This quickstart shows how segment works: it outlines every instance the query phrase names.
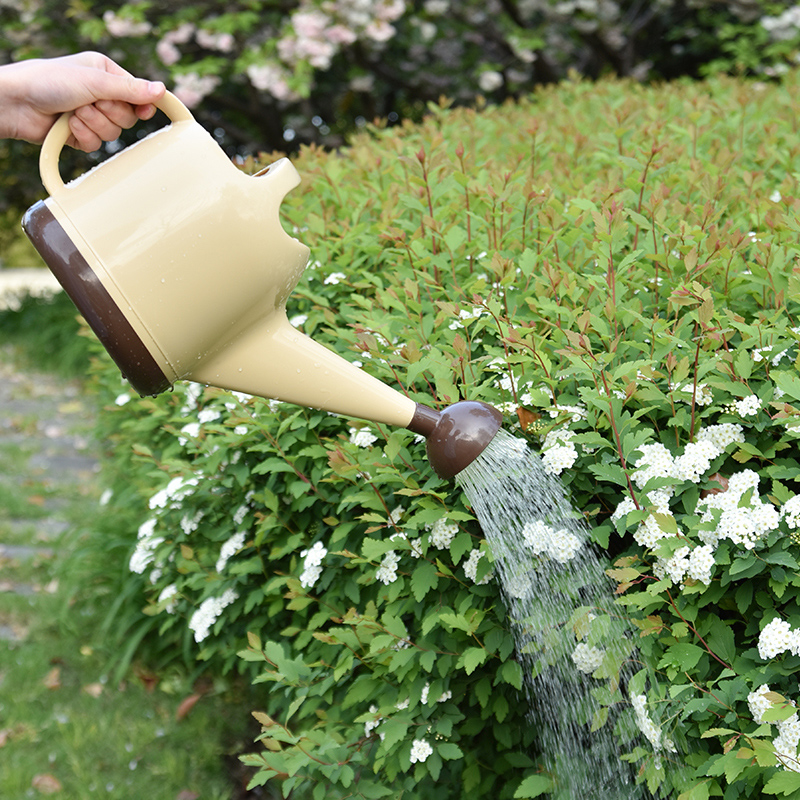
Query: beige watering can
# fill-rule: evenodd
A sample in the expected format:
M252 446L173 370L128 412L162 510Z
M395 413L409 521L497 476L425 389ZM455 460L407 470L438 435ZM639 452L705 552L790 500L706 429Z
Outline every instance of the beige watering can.
M167 92L158 105L172 123L130 146L66 185L60 175L58 161L69 134L68 115L61 116L47 135L40 152L40 173L49 197L27 210L22 228L133 387L142 395L159 394L178 380L189 380L412 430L425 436L432 465L439 476L451 478L482 452L500 427L501 413L482 402L461 401L438 413L388 386L295 329L286 318L285 303L307 264L310 249L286 233L278 217L283 197L301 181L295 167L284 157L251 177L235 167L214 140L175 96Z

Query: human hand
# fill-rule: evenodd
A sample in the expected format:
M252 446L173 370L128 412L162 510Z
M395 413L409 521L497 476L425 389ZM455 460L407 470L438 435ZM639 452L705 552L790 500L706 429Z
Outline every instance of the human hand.
M27 60L0 67L0 137L20 139L39 144L62 112L74 111L69 121L70 133L67 143L73 147L89 152L99 148L103 141L111 141L119 137L122 129L131 127L139 119L149 119L156 111L154 104L164 95L164 84L135 78L113 61L100 53L86 52L60 58Z

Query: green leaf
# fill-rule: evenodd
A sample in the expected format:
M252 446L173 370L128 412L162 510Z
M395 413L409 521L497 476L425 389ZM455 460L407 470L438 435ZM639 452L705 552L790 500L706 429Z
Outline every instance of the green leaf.
M662 667L671 666L683 671L691 670L698 662L705 652L703 648L690 643L679 643L669 647L658 664Z
M763 792L767 794L788 796L800 790L800 774L792 771L782 770L773 775L763 788Z
M534 798L550 792L553 787L552 781L549 777L542 775L532 775L525 778L515 792L513 798Z
M473 673L477 667L485 661L487 654L485 649L478 647L474 647L466 650L459 659L457 666L462 666L468 676Z
M419 565L414 568L411 575L411 588L415 598L418 602L422 601L426 594L431 590L435 588L438 582L438 577L435 565L427 561L422 561Z
M442 759L451 760L462 758L464 754L461 749L457 744L449 742L440 742L436 748Z

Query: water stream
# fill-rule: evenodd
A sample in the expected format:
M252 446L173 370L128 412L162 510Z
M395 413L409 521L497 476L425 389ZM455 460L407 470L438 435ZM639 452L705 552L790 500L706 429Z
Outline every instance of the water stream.
M531 724L536 726L542 761L556 784L551 797L561 800L598 796L608 800L628 800L645 796L642 787L636 786L628 764L620 760L619 734L630 740L638 733L630 706L619 690L617 666L634 647L626 623L613 612L613 585L604 572L604 562L589 540L588 526L570 504L559 478L545 472L540 459L520 440L501 429L486 450L456 478L479 520L490 547L513 626L519 660L523 669ZM592 730L605 716L604 703L616 689L610 720L596 730Z

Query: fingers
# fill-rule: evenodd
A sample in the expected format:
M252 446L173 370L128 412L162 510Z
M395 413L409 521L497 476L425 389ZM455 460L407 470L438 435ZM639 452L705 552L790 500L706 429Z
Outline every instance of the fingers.
M114 100L100 100L92 104L82 106L76 110L70 119L71 145L90 153L98 149L104 141L112 141L119 138L122 130L132 127L139 119L149 119L155 112L155 106L148 104L135 107L126 102Z

